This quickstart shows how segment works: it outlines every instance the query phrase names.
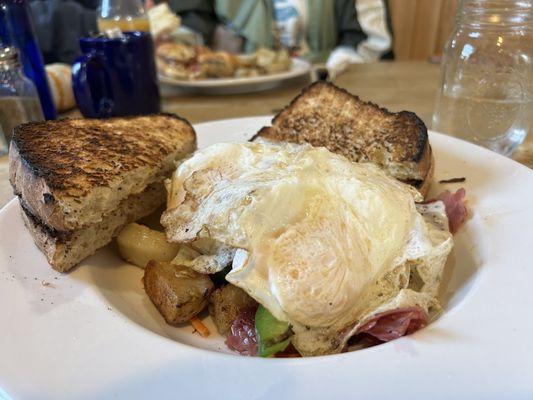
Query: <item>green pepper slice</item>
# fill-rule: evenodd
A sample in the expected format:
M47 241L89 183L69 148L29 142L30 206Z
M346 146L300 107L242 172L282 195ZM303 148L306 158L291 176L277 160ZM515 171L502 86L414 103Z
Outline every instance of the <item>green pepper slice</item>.
M286 349L290 342L291 331L288 323L277 320L266 308L260 305L257 310L255 316L255 325L258 343L258 354L262 357L269 357L277 353Z

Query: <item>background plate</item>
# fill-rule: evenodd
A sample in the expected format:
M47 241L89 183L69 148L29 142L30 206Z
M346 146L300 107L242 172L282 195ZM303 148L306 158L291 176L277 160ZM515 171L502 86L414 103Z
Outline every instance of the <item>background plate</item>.
M0 389L0 397L52 399L159 398L248 399L390 398L402 399L533 398L533 322L531 318L533 299L530 247L533 236L533 172L517 163L477 146L432 132L430 138L436 160L436 180L464 176L472 217L456 237L456 248L448 267L445 293L446 311L435 323L411 336L365 350L338 355L303 359L259 359L220 353L228 351L218 337L204 339L194 334L189 326L174 328L167 326L143 292L140 281L143 271L120 261L111 245L85 261L69 275L63 275L52 271L24 228L15 200L0 211ZM268 116L205 123L196 126L200 146L222 141L242 141L270 122ZM444 187L435 183L434 192ZM459 185L444 185L451 190Z
M193 81L178 80L160 75L159 80L163 85L163 96L168 96L173 88L185 93L206 94L226 94L249 93L262 91L271 89L286 81L305 76L309 76L311 70L311 66L307 61L299 59L293 59L293 63L290 70L284 72L273 74L254 77L205 79Z

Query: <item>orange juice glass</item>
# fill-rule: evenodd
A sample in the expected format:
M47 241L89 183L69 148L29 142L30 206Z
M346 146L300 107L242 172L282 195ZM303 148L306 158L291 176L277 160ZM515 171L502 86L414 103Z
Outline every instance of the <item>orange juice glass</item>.
M126 18L115 19L117 18L110 19L98 18L98 31L103 32L110 29L117 28L124 32L125 31L137 31L150 32L150 25L148 20L146 17L142 18L136 17L124 17Z
M139 31L150 32L150 25L141 0L101 0L101 1L98 11L98 28L100 32L104 32L109 29L118 28L122 31Z

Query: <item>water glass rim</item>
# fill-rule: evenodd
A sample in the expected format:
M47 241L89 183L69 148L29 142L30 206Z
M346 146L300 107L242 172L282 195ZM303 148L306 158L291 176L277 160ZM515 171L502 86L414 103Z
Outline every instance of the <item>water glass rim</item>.
M473 26L487 27L491 26L506 29L513 28L529 29L533 28L533 0L461 0L458 9L456 16L457 23Z

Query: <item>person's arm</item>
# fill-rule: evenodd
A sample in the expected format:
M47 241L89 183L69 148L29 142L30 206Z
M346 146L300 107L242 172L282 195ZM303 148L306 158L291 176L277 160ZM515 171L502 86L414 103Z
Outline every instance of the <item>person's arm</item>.
M338 31L338 44L329 57L327 63L328 69L338 73L351 63L373 62L392 55L392 35L389 25L388 9L386 0L337 0L335 6Z
M209 45L212 43L214 32L218 21L216 15L214 5L214 0L169 0L169 7L180 16L183 25L202 35L204 42Z

